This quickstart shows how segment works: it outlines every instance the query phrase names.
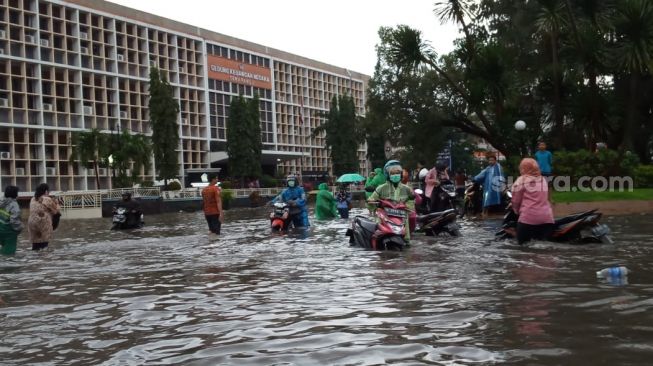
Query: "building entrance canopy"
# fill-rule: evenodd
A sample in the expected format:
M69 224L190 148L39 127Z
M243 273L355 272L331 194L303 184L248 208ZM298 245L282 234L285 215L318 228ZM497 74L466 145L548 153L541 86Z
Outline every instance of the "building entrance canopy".
M264 165L273 165L283 161L294 160L302 157L302 152L275 151L277 150L262 150L261 159L261 163ZM228 161L228 154L224 151L219 151L217 152L210 152L209 158L211 163L222 163L226 164ZM311 156L306 151L303 156Z

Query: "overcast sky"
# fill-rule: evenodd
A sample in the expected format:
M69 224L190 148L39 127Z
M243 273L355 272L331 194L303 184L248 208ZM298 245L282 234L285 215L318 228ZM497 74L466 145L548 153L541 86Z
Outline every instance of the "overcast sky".
M111 0L113 2L210 30L264 45L363 73L372 75L376 61L375 46L378 42L377 32L380 26L409 25L422 31L425 39L429 40L438 53L449 52L453 47L452 42L457 36L456 27L450 24L442 25L433 13L433 0L332 0L326 1L310 0L153 0Z

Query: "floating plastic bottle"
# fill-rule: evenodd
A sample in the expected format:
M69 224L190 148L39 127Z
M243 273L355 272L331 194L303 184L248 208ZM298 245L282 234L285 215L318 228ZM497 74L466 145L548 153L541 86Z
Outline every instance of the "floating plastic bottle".
M629 271L625 266L616 266L612 267L606 268L596 272L597 277L601 278L601 277L605 278L614 277L624 277L628 275Z

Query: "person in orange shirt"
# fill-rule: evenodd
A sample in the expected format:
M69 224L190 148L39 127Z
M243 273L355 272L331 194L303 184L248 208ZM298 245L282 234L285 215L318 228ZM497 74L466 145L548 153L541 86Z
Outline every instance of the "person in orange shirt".
M217 185L218 179L217 175L212 175L210 181L209 186L205 187L202 191L203 205L203 209L210 232L220 235L221 225L224 218L222 207L221 194L221 189Z

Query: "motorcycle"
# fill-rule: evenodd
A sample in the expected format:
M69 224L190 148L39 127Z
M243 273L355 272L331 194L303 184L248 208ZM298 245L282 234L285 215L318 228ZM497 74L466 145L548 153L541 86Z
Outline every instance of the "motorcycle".
M441 200L444 201L448 201L444 207L451 207L437 212L418 212L421 214L416 217L417 226L415 232L423 232L428 236L434 236L446 231L452 236L461 236L460 227L456 221L457 217L457 211L452 205L451 200L455 195L455 188L453 191L453 197L448 189L441 190L448 195ZM418 196L423 197L425 193L420 189L416 189L414 193Z
M483 193L481 185L475 182L471 182L466 185L466 188L464 193L463 206L460 213L461 219L466 214L475 215L481 213L482 209L482 203Z
M347 230L346 235L350 237L349 243L361 247L376 250L391 250L402 251L408 244L405 239L407 220L407 206L403 203L398 203L388 200L380 200L376 202L376 215L379 221L378 223L364 216L356 216L352 222L352 226Z
M114 210L112 220L112 230L123 229L128 229L139 228L144 225L143 215L141 211L134 210L129 212L125 207L119 207Z
M545 240L556 242L560 242L572 244L600 243L609 244L615 243L610 236L610 230L607 225L598 223L603 214L596 209L592 210L573 214L555 220L553 233ZM495 234L496 238L500 240L510 238L516 238L516 234L517 224L519 216L512 210L512 205L508 204L508 210L505 215L501 229ZM511 193L507 192L508 198L512 197Z
M302 211L298 208L291 207L288 203L284 202L276 202L272 204L273 210L270 215L270 225L272 230L279 232L288 230L294 216L299 214Z

